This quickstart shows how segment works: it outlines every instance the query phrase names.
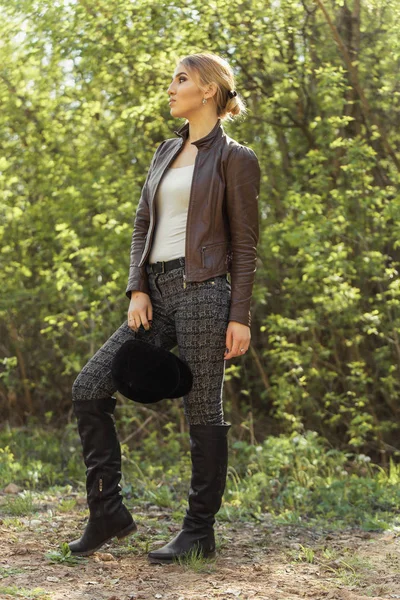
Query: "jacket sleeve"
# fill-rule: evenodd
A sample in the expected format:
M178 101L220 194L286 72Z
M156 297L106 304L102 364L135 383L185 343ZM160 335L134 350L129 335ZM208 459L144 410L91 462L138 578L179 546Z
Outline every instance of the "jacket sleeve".
M149 294L148 278L145 266L138 266L142 256L145 246L147 234L150 223L150 212L148 194L148 181L159 151L164 142L161 142L153 155L145 182L142 188L140 197L136 213L132 235L130 254L130 262L128 282L125 294L130 300L132 291L140 291Z
M259 236L259 213L258 202L261 175L258 159L254 151L245 146L239 145L233 149L228 160L226 178L226 204L230 230L232 255L231 264L231 299L229 320L236 321L251 327L251 314L250 307L255 276L257 256L257 247Z

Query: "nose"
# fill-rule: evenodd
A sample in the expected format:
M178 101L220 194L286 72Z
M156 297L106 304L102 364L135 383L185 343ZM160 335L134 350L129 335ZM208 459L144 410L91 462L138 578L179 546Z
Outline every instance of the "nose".
M177 89L177 84L175 81L171 81L171 82L167 90L167 94L171 97L175 97Z

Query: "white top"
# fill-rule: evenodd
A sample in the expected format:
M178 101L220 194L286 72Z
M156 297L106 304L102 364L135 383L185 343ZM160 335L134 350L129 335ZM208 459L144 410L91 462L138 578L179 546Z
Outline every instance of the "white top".
M186 223L194 164L186 166L168 169L160 182L155 199L155 205L156 223L150 253L148 259L149 263L174 259L185 255Z

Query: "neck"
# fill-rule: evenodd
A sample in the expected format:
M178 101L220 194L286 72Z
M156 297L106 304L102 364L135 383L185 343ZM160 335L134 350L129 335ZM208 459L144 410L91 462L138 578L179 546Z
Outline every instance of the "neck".
M206 136L215 126L217 122L218 117L214 115L210 115L209 117L201 117L201 120L188 119L189 123L188 139L188 143L194 142Z

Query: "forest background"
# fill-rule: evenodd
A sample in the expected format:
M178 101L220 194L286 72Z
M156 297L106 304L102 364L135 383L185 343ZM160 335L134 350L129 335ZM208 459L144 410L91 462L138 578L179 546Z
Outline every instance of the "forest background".
M284 456L289 470L301 444L315 450L320 465L329 465L329 455L359 461L393 468L399 457L400 323L400 172L400 1L224 1L161 2L118 0L9 0L1 5L0 34L0 289L0 440L3 482L20 479L26 485L57 482L70 464L81 461L71 402L71 385L84 364L126 318L129 303L125 295L133 221L142 186L155 148L182 123L171 117L166 92L178 58L192 52L210 50L228 59L234 70L238 91L247 102L247 118L223 123L227 133L256 152L261 166L260 237L252 310L252 341L246 356L228 361L224 388L225 416L232 426L233 448L245 466L262 447L275 457L274 474ZM143 448L157 460L157 444L177 444L187 429L179 400L148 408L121 399L116 414L126 453ZM34 470L24 468L35 460Z

